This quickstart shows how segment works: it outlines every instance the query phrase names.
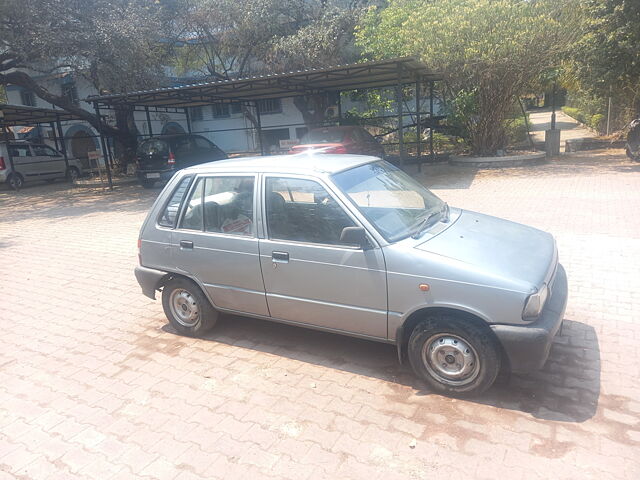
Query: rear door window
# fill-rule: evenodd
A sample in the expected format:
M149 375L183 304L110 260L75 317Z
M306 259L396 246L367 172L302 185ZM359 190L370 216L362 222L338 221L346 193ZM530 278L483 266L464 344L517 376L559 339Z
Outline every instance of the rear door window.
M166 227L174 228L176 223L177 216L182 202L190 184L192 179L192 176L185 176L176 188L170 198L162 212L158 221L159 225Z
M10 145L9 149L12 157L30 157L31 153L30 149L28 145Z
M176 156L185 155L192 153L193 149L192 143L190 137L180 137L173 140L171 146L171 150Z

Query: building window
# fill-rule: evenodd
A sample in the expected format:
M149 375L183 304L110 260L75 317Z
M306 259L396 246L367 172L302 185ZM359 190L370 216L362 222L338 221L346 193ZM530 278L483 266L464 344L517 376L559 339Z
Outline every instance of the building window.
M79 101L76 85L72 83L63 84L61 89L62 91L62 95L68 99L72 104L78 105Z
M218 104L213 104L212 107L213 117L216 118L229 117L229 104L223 103L216 103Z
M242 113L242 104L239 102L234 102L230 104L230 108L231 114L238 114Z
M190 119L192 121L202 121L203 119L203 112L202 107L193 107L189 109Z
M269 114L282 113L282 106L281 99L264 99L257 102L260 114Z
M36 106L35 95L30 91L26 90L22 90L21 93L21 100L23 105L28 106Z

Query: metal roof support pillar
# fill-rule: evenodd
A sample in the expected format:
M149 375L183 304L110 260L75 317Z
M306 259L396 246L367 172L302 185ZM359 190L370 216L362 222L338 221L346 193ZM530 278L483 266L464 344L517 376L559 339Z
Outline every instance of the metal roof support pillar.
M148 129L148 132L150 137L154 135L153 134L152 128L150 115L149 108L145 106L145 111Z
M59 140L60 138L60 148L62 152L64 157L66 170L69 168L68 157L65 141L63 134L61 123L59 116L60 115L56 115L56 120L58 135Z
M6 138L7 144L7 153L10 167L12 173L15 172L14 160L13 157L12 152L10 147L11 133L8 126L4 125L0 122L0 130L4 132ZM17 191L17 188L13 188ZM1 116L0 119L1 121Z
M341 97L341 93L339 90L337 93L337 98L338 118L338 124L339 126L342 125L342 108Z
M255 105L256 117L258 137L259 144L261 155L264 156L265 152L263 142L262 130L261 121L261 117L259 105L258 101L255 101L254 104Z
M415 93L416 115L416 128L417 150L418 167L420 172L422 167L422 159L421 161L422 154L421 136L422 134L420 109L421 111L421 78L419 75L415 85Z
M100 125L99 133L100 137L101 145L103 156L107 177L109 188L111 190L113 190L113 185L110 166L109 161L107 157L107 148L104 136L102 132L102 120L98 103L94 101L94 107L97 118Z
M184 108L184 110L185 115L186 119L188 133L191 134L192 132L192 127L190 115L188 106Z
M430 124L429 135L430 157L433 162L435 160L435 156L433 138L433 130L434 124L433 120L434 112L434 104L433 100L434 92L434 83L432 79L429 84L429 92L430 97L429 102Z
M49 124L52 131L55 148L56 150L60 150L57 136L55 126L53 121Z
M401 64L397 64L397 77L396 94L398 130L398 140L399 150L400 168L404 168L405 162L404 142L403 133L403 107L401 75Z

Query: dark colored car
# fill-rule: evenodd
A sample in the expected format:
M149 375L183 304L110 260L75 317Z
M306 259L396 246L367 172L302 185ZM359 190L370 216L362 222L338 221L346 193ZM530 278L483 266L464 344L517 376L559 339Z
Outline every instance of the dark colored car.
M290 153L299 153L312 150L316 153L343 154L354 154L369 155L384 158L384 150L381 144L368 132L364 128L356 126L337 126L335 127L325 127L310 130L301 140L301 143L291 148Z
M228 158L225 152L203 136L190 134L178 134L159 137L152 137L145 140L139 145L137 155L137 176L140 183L144 188L152 188L156 182L169 180L177 170L199 164Z

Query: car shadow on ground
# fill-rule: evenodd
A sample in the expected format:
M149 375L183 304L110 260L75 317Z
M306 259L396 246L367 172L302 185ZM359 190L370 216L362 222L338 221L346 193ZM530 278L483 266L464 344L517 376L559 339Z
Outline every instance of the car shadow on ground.
M541 371L527 375L503 375L490 390L479 396L465 399L468 401L531 414L534 418L567 422L583 422L595 416L600 392L600 355L597 337L593 328L583 323L565 319L563 329L554 341L549 359ZM391 345L239 316L221 315L216 328L202 339L272 354L299 361L391 382L398 386L398 398L433 395L426 384L415 377L406 361L401 366L398 361L395 346ZM175 333L168 324L162 328L168 332Z

